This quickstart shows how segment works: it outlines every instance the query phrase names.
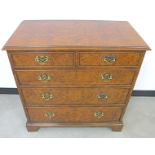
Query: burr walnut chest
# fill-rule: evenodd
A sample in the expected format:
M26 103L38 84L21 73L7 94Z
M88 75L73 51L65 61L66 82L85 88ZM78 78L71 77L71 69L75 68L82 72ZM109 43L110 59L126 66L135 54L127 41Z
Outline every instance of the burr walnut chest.
M96 21L64 20L37 20L35 21L23 21L5 45L3 49L7 51L19 93L27 119L27 124L26 124L28 131L36 131L41 127L53 127L57 126L62 127L70 126L79 127L89 126L110 127L114 131L120 131L123 126L122 120L143 60L145 52L150 49L148 46L127 21Z

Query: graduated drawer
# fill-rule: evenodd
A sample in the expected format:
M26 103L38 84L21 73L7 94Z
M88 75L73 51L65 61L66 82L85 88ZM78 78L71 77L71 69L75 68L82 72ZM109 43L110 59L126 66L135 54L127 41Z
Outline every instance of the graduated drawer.
M130 89L124 88L118 88L107 87L103 88L22 88L22 92L26 105L33 106L42 105L40 106L53 105L65 105L69 104L71 105L75 104L82 105L88 104L86 105L95 105L114 104L125 104L126 98L128 94L129 90Z
M74 64L74 57L73 53L56 53L40 52L36 53L30 52L22 52L22 54L18 53L12 54L12 58L14 65L14 66L21 67L19 66L26 67L34 67L51 66L49 67L56 66L73 66Z
M82 66L111 66L109 65L116 66L136 66L140 64L140 59L141 61L142 54L138 53L120 53L112 52L114 53L108 52L97 52L95 53L80 53L79 64Z
M38 107L36 108L27 108L28 113L31 121L34 122L47 122L66 123L80 123L78 122L85 123L101 122L114 121L118 121L120 117L122 110L122 108L120 107L52 107L48 108Z
M131 85L135 74L135 70L121 69L109 69L105 68L101 70L51 70L53 71L47 70L20 70L16 71L17 76L20 84L22 85L26 85L39 86L39 85L46 86L57 86L61 87L66 86L79 86L90 85L88 86L96 85L115 84L126 84Z

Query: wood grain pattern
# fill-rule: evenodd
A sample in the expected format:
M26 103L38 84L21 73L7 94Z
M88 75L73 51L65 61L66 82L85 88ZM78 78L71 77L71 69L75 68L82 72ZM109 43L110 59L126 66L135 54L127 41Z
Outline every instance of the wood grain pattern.
M39 108L28 108L28 112L30 116L30 120L33 122L47 122L68 123L88 123L92 122L93 123L111 121L118 121L120 117L122 109L123 108L109 107L88 107L59 107L41 108L37 107ZM104 114L104 116L100 118L95 117L94 114L96 112L103 112ZM55 116L51 118L50 117L46 117L45 114L48 112L54 112L55 114Z
M89 53L91 52L85 53L81 53L80 56L80 60L79 60L80 65L85 66L138 66L140 62L141 57L141 53L139 53L135 51L134 53L120 53L112 52L114 53L108 52L101 52ZM112 56L111 57L115 58L115 61L111 63L109 63L103 60L108 56Z
M51 70L53 71L47 70L20 70L16 71L16 73L18 77L20 85L26 85L37 86L35 85L42 86L48 86L46 87L52 86L56 86L61 87L70 86L80 86L89 85L89 86L113 84L131 85L135 74L136 70L118 69L108 69L106 68L102 70L57 70ZM37 78L41 75L46 75L52 78L48 81L42 81ZM106 75L104 74L108 74L112 75L112 80L107 81L102 79L102 75Z
M40 20L36 21L23 21L5 45L3 49L8 50L18 50L22 49L23 50L42 49L65 48L75 48L73 49L81 48L86 49L91 48L114 49L116 50L125 49L149 50L150 48L148 46L128 22L124 21L90 21L66 20L62 21L56 20Z
M65 66L73 66L74 64L74 54L72 53L53 53L45 52L37 53L39 52L35 53L33 52L29 53L23 52L22 54L18 52L18 55L17 53L12 55L13 62L15 67L20 67L18 66L27 67L25 66L29 67L40 66L40 67L45 66L62 66L60 67ZM42 64L36 61L36 57L38 57L39 56L43 56L48 57L48 61Z
M114 131L121 131L123 126L122 120L140 69L146 50L150 50L149 46L142 39L131 26L128 22L122 21L117 22L115 21L47 21L23 21L15 32L5 45L3 49L7 50L12 69L27 119L26 127L28 131L36 131L41 127L63 127L67 126L82 127L87 126L102 127L109 127ZM37 56L48 56L48 62L41 64L35 60ZM116 59L112 63L108 63L102 60L107 56L111 56ZM40 74L44 80L47 74L48 81L41 81ZM108 74L110 80L103 79L105 74Z
M22 88L22 93L27 107L28 106L40 106L55 105L53 106L60 105L99 105L101 106L113 104L125 104L126 98L128 94L129 90L128 88L110 87L105 87L101 88ZM42 97L44 94L48 94L48 96L51 95L51 98L49 99L45 99ZM100 95L105 95L108 97L106 98L100 98Z

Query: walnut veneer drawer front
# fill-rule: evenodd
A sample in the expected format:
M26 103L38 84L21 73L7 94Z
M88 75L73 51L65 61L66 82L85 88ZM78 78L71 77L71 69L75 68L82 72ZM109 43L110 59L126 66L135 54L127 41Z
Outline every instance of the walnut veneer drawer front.
M129 52L131 53L122 53L112 52L114 53L108 52L98 52L94 53L80 53L80 65L85 66L111 66L109 65L116 66L135 66L139 65L141 58L142 55L140 53L132 52L134 53Z
M42 108L38 107L40 108L27 108L30 118L31 121L36 122L50 122L65 123L65 122L69 123L73 122L76 123L82 122L80 123L98 122L117 121L119 120L122 110L122 108L112 107L90 107L60 107L46 108Z
M66 104L75 105L77 104L82 105L95 105L114 104L125 104L126 99L129 92L129 89L125 88L118 88L106 87L104 88L22 88L22 91L23 95L26 105L30 105L34 106L39 105L45 106L50 105L68 105Z
M128 85L132 84L133 79L135 74L135 70L115 69L108 69L106 68L102 70L51 70L53 71L45 70L39 71L38 69L37 71L35 70L31 71L31 70L16 71L19 81L21 85L34 85L55 86L60 86L58 87L67 86L75 86L90 85L88 86L96 85L115 84L128 84Z
M12 55L13 62L15 66L30 67L38 66L36 67L48 66L52 67L53 66L73 66L74 64L74 54L72 53L61 53L40 52L36 53L30 52L25 53L23 52L19 52L17 53Z

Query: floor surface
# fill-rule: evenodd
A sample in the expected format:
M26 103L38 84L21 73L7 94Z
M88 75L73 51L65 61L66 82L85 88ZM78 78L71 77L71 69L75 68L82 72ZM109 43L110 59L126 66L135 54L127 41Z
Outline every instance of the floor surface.
M112 138L133 138L148 137L152 138L155 137L155 98L153 97L132 97L126 111L124 118L124 127L122 131L120 132L112 132L111 129L107 128L98 127L98 128L48 128L41 128L38 132L28 133L25 126L26 120L20 100L18 95L0 95L0 137L9 138L13 137L30 138L28 137L35 138L89 138L105 138L103 137Z

